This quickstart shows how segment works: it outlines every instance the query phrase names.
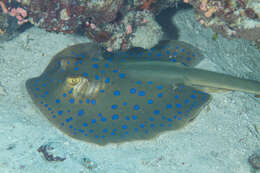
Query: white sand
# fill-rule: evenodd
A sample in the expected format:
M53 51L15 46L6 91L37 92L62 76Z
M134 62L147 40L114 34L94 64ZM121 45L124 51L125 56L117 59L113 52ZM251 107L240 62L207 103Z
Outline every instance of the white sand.
M0 173L44 173L48 172L55 173L78 173L82 172L109 173L246 173L250 172L250 167L247 161L248 157L259 147L259 135L253 126L260 128L260 101L248 94L240 92L214 93L212 101L208 107L202 111L195 121L182 130L167 132L152 140L124 143L119 145L111 144L103 147L71 139L52 126L32 103L25 89L25 81L29 78L37 76L44 70L52 57L60 50L69 45L87 41L87 39L69 35L49 33L37 28L31 28L13 40L8 42L0 43L0 84L6 92L5 96L0 95ZM237 76L260 80L260 55L258 50L248 44L250 42L239 40L227 40L219 36L216 42L212 40L213 32L202 27L194 21L193 10L188 10L177 13L173 18L180 31L180 39L200 48L203 52L206 58L198 67L230 74ZM45 161L37 149L48 142L54 142L55 149L53 152L60 156L67 157L64 162L51 162ZM83 164L81 160L84 157L90 159L96 166L92 169L86 168L88 164ZM26 41L27 36L31 39L27 45Z

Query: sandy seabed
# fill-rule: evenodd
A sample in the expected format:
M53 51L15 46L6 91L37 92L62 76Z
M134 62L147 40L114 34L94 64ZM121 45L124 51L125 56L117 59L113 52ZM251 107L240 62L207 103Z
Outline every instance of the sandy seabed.
M34 27L29 29L11 41L0 43L0 84L4 90L0 94L0 173L7 173L81 173L89 172L98 173L249 173L251 169L247 159L254 151L260 148L259 135L256 128L260 126L260 100L251 95L239 92L214 93L212 102L207 106L193 122L183 129L176 131L167 132L151 140L145 141L139 141L120 144L111 144L104 146L98 146L94 144L78 141L66 136L50 124L33 104L25 88L25 80L40 75L55 54L67 46L88 41L88 39L73 35L65 35L45 32L44 30ZM260 52L247 41L241 40L228 40L219 36L215 42L212 38L214 33L209 29L204 28L194 21L193 10L183 10L173 16L172 21L179 31L179 39L198 47L206 57L197 67L236 76L253 79L260 81ZM41 146L50 143L54 146L53 153L61 157L67 157L63 162L47 162L37 150Z

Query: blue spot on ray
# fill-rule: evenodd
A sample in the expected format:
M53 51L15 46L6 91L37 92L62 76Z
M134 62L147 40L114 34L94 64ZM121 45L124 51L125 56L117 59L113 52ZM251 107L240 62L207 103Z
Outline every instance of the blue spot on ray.
M130 91L131 95L132 94L136 93L136 89L135 88L131 88Z
M121 78L125 78L125 74L124 73L120 73L119 76Z
M167 104L167 109L168 109L172 108L172 104Z
M115 92L114 90L114 95L117 96L121 95L120 94L120 91L116 90Z
M134 110L139 110L140 108L140 106L138 105L134 105Z
M153 102L153 100L149 99L148 102L148 104L152 104Z
M103 122L105 122L107 119L108 118L102 117L101 120Z
M119 117L117 114L115 114L112 116L112 120L116 120L120 118Z
M117 109L118 107L118 105L112 105L111 108L113 109Z
M91 102L94 106L96 104L96 100L94 99L92 99Z
M154 113L156 115L160 114L160 111L158 110L154 110L153 114Z
M137 120L137 116L135 115L133 115L132 118L133 120Z
M110 82L110 78L106 78L105 83L109 83Z
M69 103L74 104L75 101L72 97L69 101Z
M93 68L97 69L99 67L98 64L93 64Z
M129 127L127 125L123 125L122 127L123 129L127 129Z
M138 95L141 96L145 96L145 91L139 91Z
M80 111L79 109L78 116L83 116L84 114L84 110L82 108Z
M156 96L159 98L163 97L163 95L164 94L160 93Z

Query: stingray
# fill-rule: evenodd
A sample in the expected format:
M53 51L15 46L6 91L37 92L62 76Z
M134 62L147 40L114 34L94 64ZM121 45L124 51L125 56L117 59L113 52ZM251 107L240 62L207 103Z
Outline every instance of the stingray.
M154 48L147 50L136 48L126 51L120 51L111 53L104 51L95 44L91 43L78 44L67 48L55 55L43 73L38 77L30 79L26 82L26 87L34 103L52 124L66 134L73 138L101 145L112 143L120 143L126 141L150 139L164 132L182 128L194 119L205 106L210 102L211 96L206 91L217 90L236 90L250 93L260 95L260 82L194 68L203 58L198 49L186 43L179 41L171 41L167 40L161 42Z

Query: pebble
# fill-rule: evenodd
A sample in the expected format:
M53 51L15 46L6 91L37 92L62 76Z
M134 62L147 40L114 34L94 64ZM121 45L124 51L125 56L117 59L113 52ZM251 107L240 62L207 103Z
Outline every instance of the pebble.
M249 164L255 169L258 169L256 170L260 169L260 150L258 150L258 151L251 155L248 159Z
M7 94L5 89L4 88L1 84L0 82L0 96L3 96Z

